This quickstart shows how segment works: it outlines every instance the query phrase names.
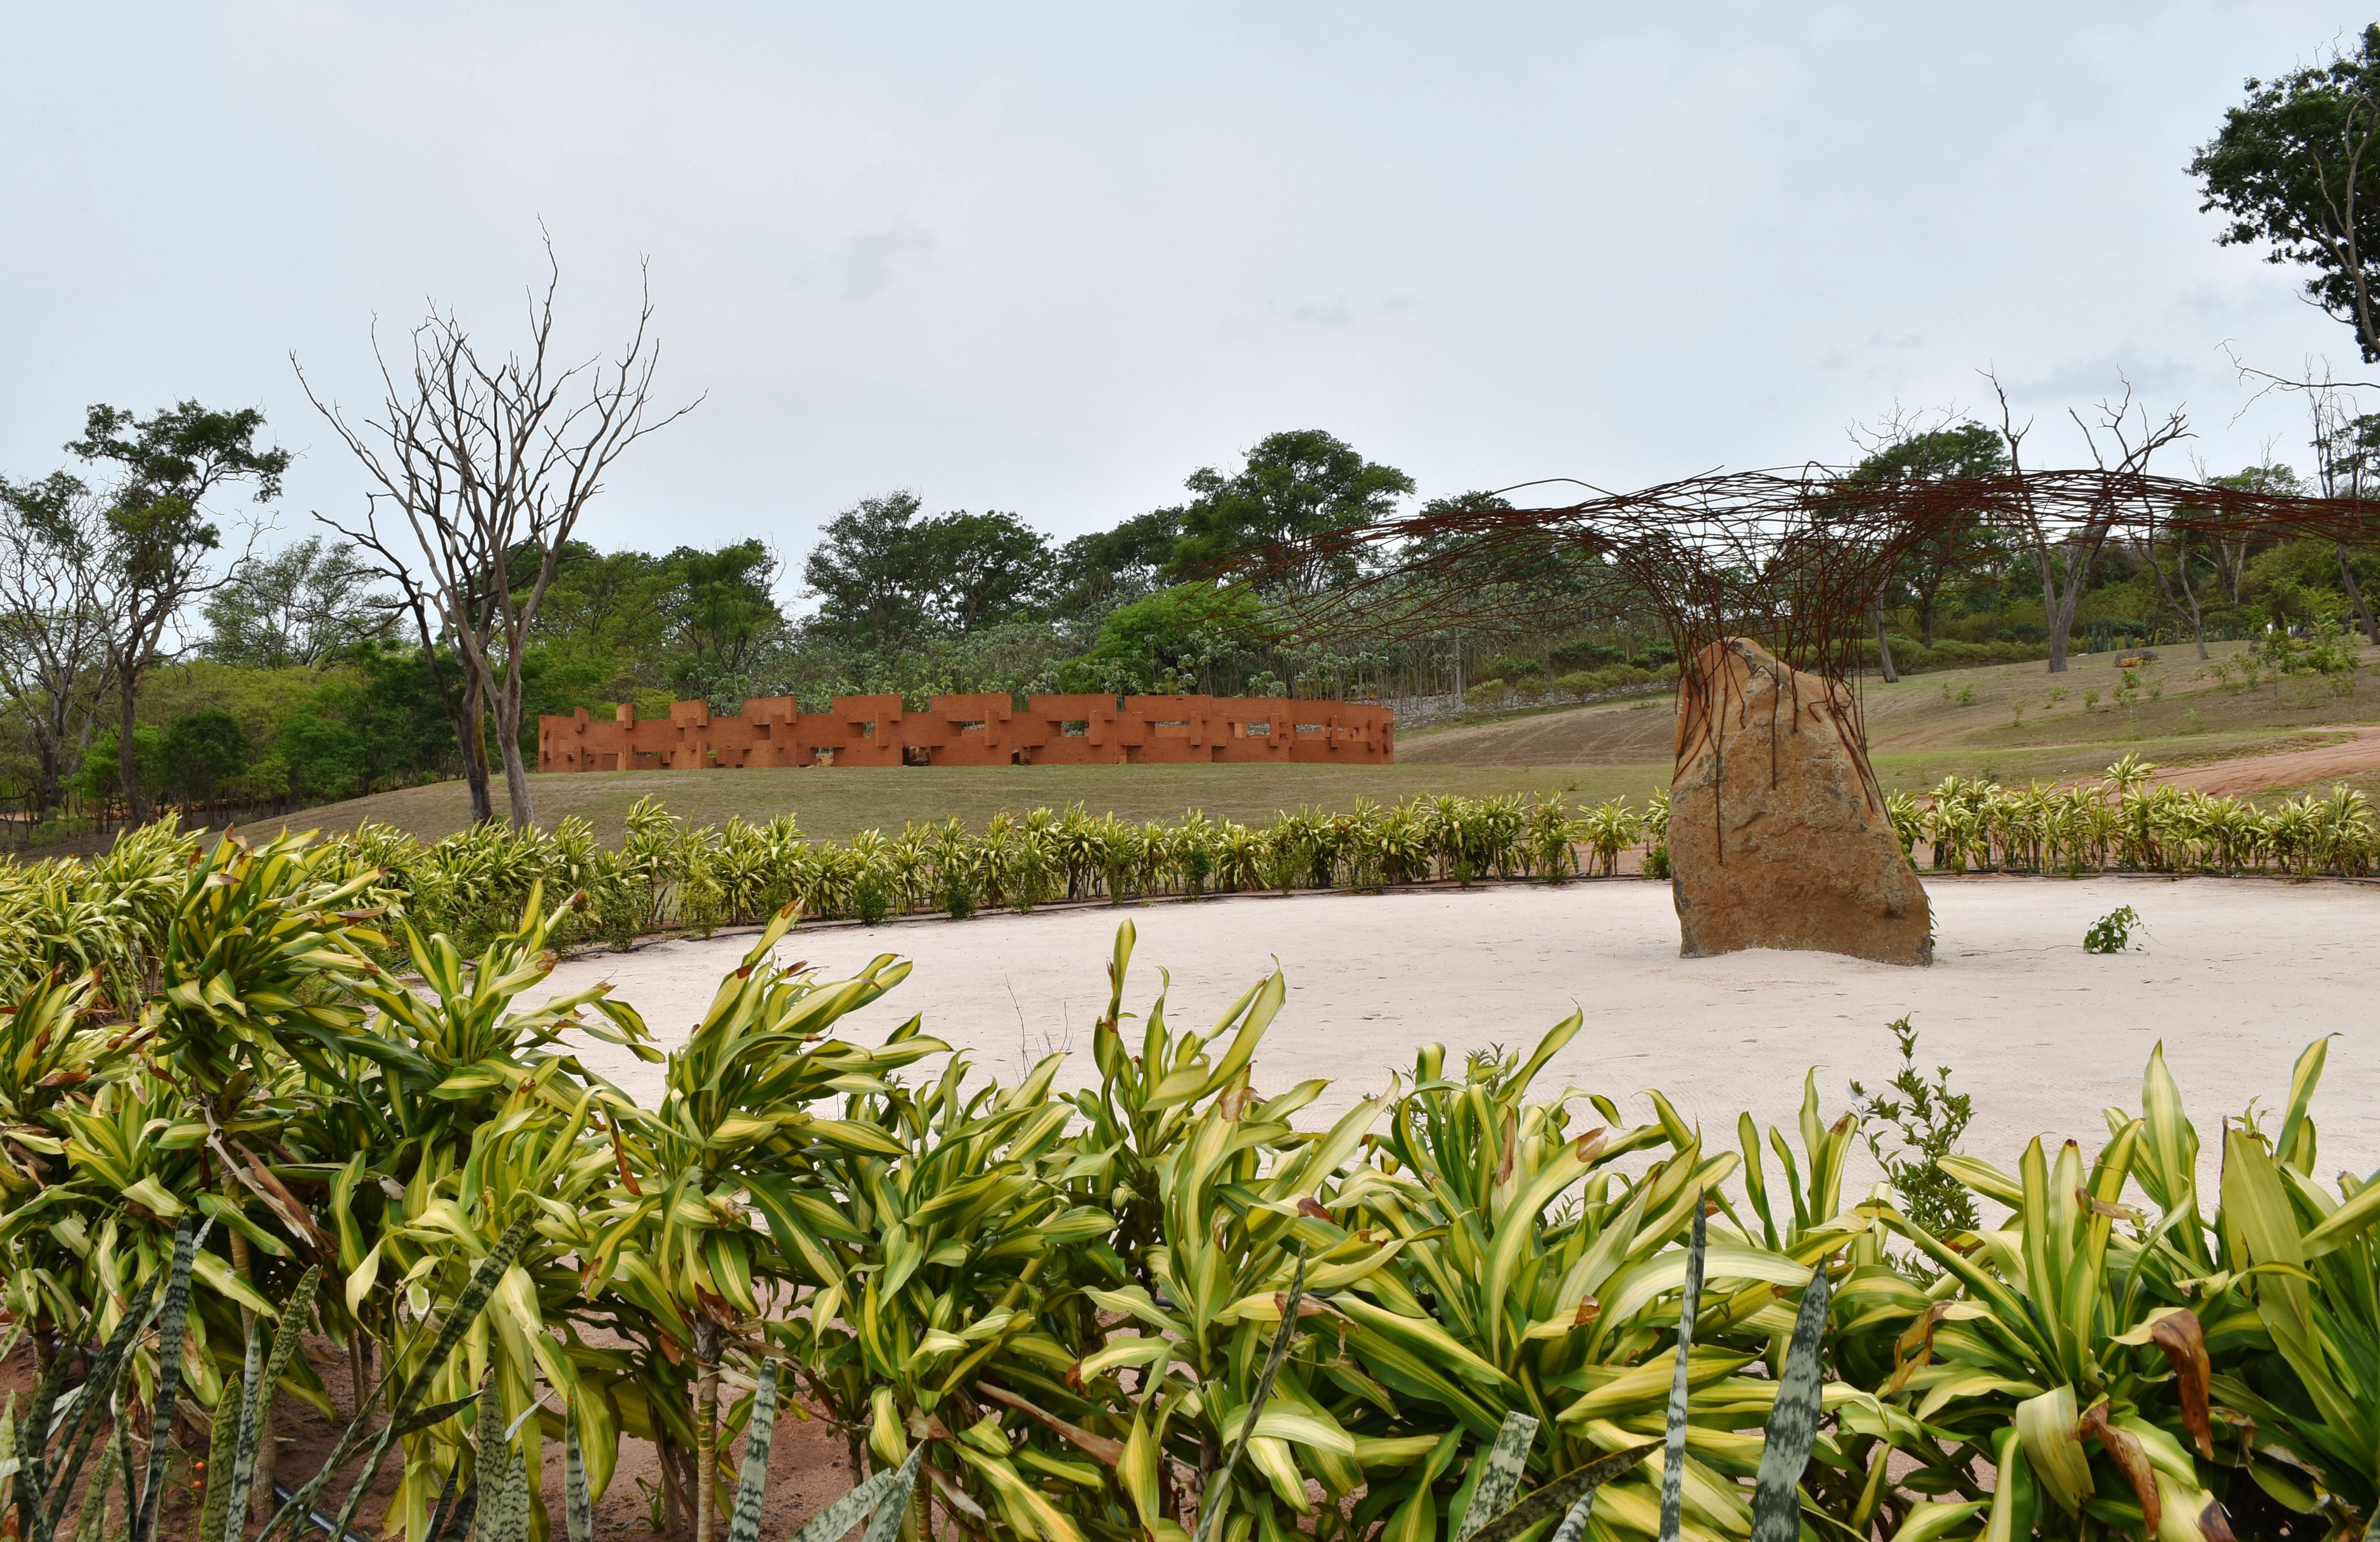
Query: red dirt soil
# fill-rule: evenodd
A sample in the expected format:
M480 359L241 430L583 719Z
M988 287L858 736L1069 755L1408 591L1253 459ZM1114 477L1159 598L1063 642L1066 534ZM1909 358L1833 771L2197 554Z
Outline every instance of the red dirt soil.
M763 1535L783 1536L852 1487L845 1442L820 1418L801 1418L795 1400L783 1399L772 1433ZM334 1343L310 1337L304 1343L340 1416L335 1426L296 1399L285 1395L275 1402L275 1422L280 1433L276 1477L292 1487L310 1477L328 1455L351 1412L346 1356ZM658 1467L650 1443L623 1437L616 1473L596 1508L596 1533L632 1542L650 1536L647 1502L636 1480L658 1481ZM162 1536L180 1542L195 1531L198 1491L188 1465L177 1459L168 1470L172 1491L161 1528ZM393 1489L399 1464L393 1454L363 1506L354 1530L364 1536L378 1536L382 1509ZM0 1366L0 1399L14 1390L20 1403L35 1384L30 1347L20 1343ZM563 1508L561 1441L546 1439L542 1499L559 1538ZM354 1474L351 1468L333 1483L334 1503ZM299 1542L322 1542L321 1531L301 1526ZM732 1447L731 1471L741 1462L741 1438ZM203 1455L203 1427L194 1427L198 1455Z
M2277 788L2298 787L2380 771L2380 726L2338 729L2348 738L2313 748L2225 759L2164 772L2155 778L2158 783L2190 788L2213 795L2251 796Z

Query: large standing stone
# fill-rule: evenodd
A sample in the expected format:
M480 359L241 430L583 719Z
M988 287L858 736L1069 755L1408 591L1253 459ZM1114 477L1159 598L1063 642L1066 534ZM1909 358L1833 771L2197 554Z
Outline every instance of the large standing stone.
M1789 667L1749 639L1725 638L1709 646L1680 680L1677 762L1667 837L1684 956L1702 956L1754 948L1825 951L1902 965L1933 962L1928 898L1898 843L1842 686Z

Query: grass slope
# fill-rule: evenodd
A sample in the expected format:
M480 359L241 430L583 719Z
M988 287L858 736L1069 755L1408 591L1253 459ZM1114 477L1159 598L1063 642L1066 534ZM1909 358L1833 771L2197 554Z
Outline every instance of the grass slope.
M532 779L540 823L581 816L608 842L620 838L627 807L650 793L693 823L764 820L792 810L810 835L844 839L859 831L955 818L978 827L993 813L1076 804L1133 819L1176 818L1190 808L1248 821L1303 806L1343 809L1360 796L1384 802L1416 794L1565 791L1583 800L1624 796L1636 805L1670 778L1674 714L1665 698L1552 710L1417 733L1402 740L1396 766L1170 766L741 770L553 774ZM1937 673L1865 688L1868 726L1878 772L1888 789L1920 791L1950 773L2011 782L2095 775L2129 749L2170 767L2309 747L2337 738L2324 728L2380 721L2380 679L2341 698L2302 680L2227 694L2197 675L2202 667L2185 645L2142 671L2143 686L2163 686L2159 699L2118 709L2107 701L2121 678L2107 654L2077 660L2067 675L2050 677L2038 662ZM290 824L334 831L376 820L435 839L465 825L468 800L455 782L359 798L304 812ZM2068 697L2050 707L2046 694L2063 686ZM2081 703L2087 689L2102 696L2095 710Z
M1563 789L1597 799L1624 794L1639 804L1654 783L1634 770L1540 770L1507 767L1208 765L986 768L779 768L551 774L531 779L539 822L549 826L572 814L589 820L606 842L619 839L629 806L649 794L691 823L721 823L733 815L758 821L791 810L811 836L844 839L866 828L896 830L908 821L937 822L953 816L978 828L994 813L1082 803L1090 810L1135 819L1176 818L1196 807L1217 819L1262 820L1305 804L1335 811L1364 796L1384 803L1419 793L1488 794ZM428 839L449 834L468 822L468 796L460 782L367 796L307 811L288 821L298 827L344 831L368 820L398 825Z
M2109 653L2076 658L2064 675L2049 675L2040 662L1930 673L1888 686L1869 678L1863 694L1872 759L1887 790L1918 792L1954 773L2011 783L2093 776L2128 751L2170 768L2330 743L2342 725L2380 722L2380 681L2371 674L2380 650L2365 650L2366 670L2354 693L2335 697L2324 682L2301 678L2226 692L2186 645L2160 650L2158 662L2138 669L2143 695L2128 707L2112 702L2122 676ZM1674 717L1665 698L1562 709L1425 731L1401 738L1397 754L1402 766L1560 768L1596 775L1625 768L1640 784L1668 780ZM2218 662L2244 651L2243 644L2216 644L2211 650Z

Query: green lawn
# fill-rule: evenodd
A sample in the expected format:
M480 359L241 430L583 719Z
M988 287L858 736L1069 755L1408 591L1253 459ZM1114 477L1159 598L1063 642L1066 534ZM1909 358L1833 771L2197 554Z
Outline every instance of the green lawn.
M1211 765L979 768L783 768L561 773L532 777L539 823L550 825L572 814L589 820L607 842L619 839L629 806L649 794L691 823L722 822L733 815L758 821L791 810L810 835L843 839L861 830L956 818L978 827L994 812L1080 804L1134 819L1175 818L1195 807L1217 819L1260 820L1305 805L1339 810L1362 796L1384 803L1420 793L1487 794L1570 789L1573 797L1602 798L1624 795L1639 805L1653 787L1667 782L1668 767L1537 770L1461 766L1309 766ZM293 825L342 831L368 820L395 824L431 839L461 829L468 820L468 795L455 782L370 796L308 811L290 820Z

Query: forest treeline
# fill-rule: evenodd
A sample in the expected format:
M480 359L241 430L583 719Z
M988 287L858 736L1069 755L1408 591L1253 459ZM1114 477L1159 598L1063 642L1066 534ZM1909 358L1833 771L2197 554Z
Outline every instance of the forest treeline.
M1588 563L1548 587L1541 625L1524 636L1463 629L1347 643L1300 642L1277 622L1275 585L1220 586L1204 574L1270 545L1382 519L1417 506L1414 479L1323 431L1269 435L1231 469L1199 468L1182 501L1062 541L1014 512L934 511L911 490L866 498L827 521L813 547L795 557L755 537L710 549L611 550L568 540L529 623L521 663L523 739L540 714L701 698L730 713L748 696L793 696L810 710L843 694L1178 690L1390 698L1457 695L1495 681L1523 698L1653 681L1670 660L1655 609L1615 571ZM1 776L31 817L121 797L120 724L128 692L137 782L152 802L310 804L460 774L464 757L439 658L372 563L336 535L310 534L276 551L222 560L220 526L199 504L235 485L271 498L286 455L263 445L261 418L181 406L147 419L96 407L75 469L0 486ZM2360 601L2380 585L2380 557L2298 540L2157 548L2117 542L2097 556L2075 625L2077 645L2189 637L2193 620L2175 598L2187 586L2209 637L2368 626ZM2047 637L2036 553L1979 516L1949 527L1910 554L1884 597L1885 645L1900 671L2039 655ZM1890 436L1847 473L1861 478L1963 478L2006 467L1999 432L1962 420ZM161 522L199 527L167 533L217 559L171 595L147 597L152 635L125 637L122 618L72 612L130 606ZM214 461L175 480L107 439L159 441L195 426L214 434ZM2380 446L2380 424L2355 418L2315 448L2323 482L2358 476ZM2276 462L2215 480L2277 492L2307 489L2309 480ZM1277 581L1326 589L1359 576L1353 565Z

